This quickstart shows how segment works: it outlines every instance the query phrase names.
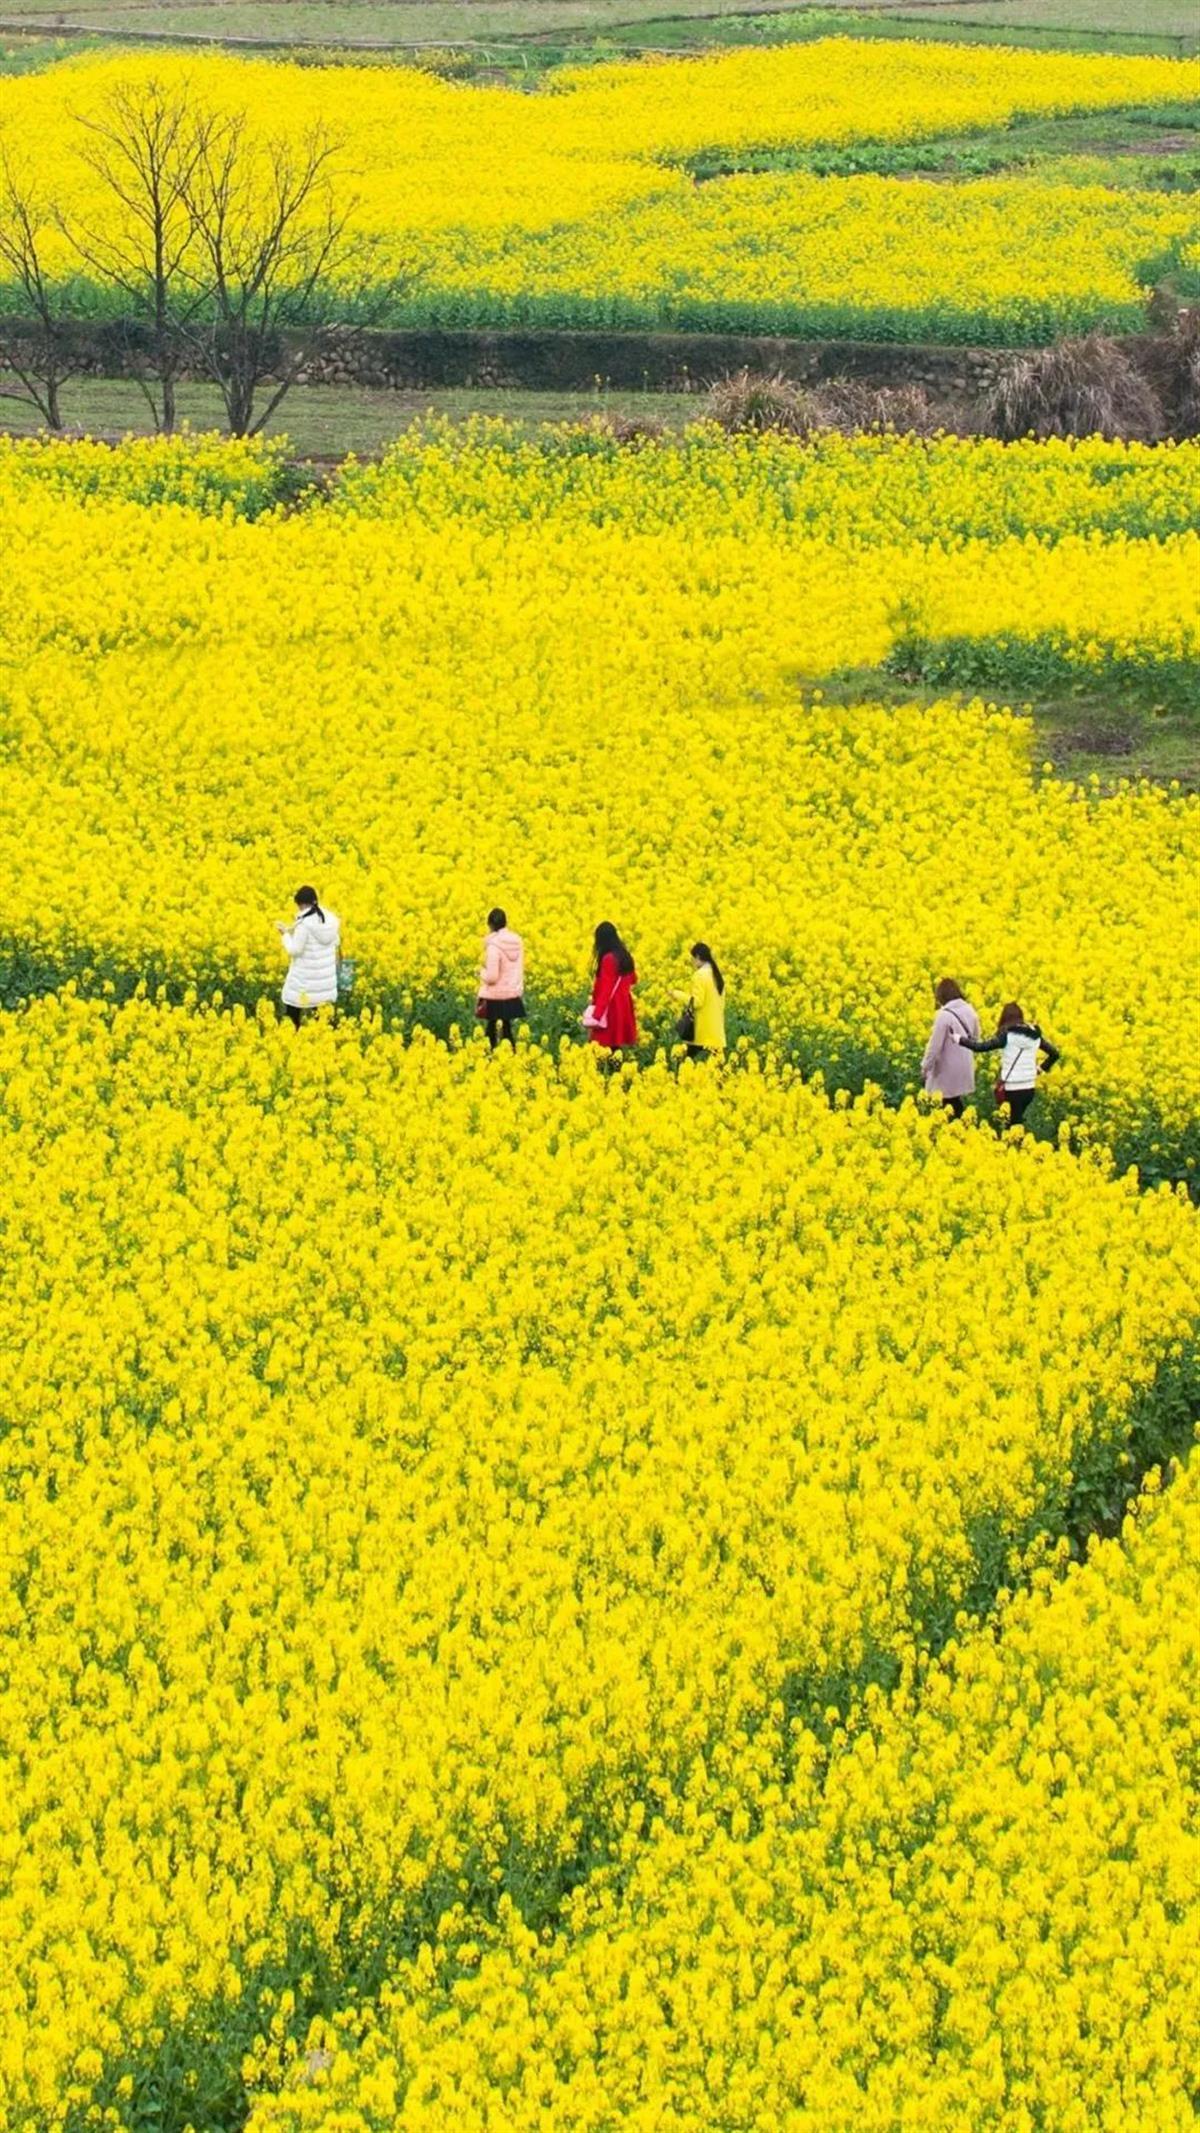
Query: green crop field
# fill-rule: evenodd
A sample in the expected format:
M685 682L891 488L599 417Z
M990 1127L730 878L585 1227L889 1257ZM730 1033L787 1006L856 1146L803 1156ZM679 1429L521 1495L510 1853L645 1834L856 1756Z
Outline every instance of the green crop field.
M285 43L310 41L328 46L363 43L393 46L488 42L492 37L520 38L564 31L604 32L625 24L641 25L662 14L662 0L397 0L391 5L373 0L243 0L194 0L194 5L122 5L120 0L80 0L66 8L48 9L37 0L8 0L0 13L6 20L94 25L98 29L131 32L164 31L222 39L259 38ZM707 0L703 6L681 0L680 17L696 16L702 35L705 18L739 18L756 13L755 0L724 8Z
M341 50L414 51L443 47L461 53L463 67L492 72L536 73L567 55L573 60L616 50L672 50L796 41L828 34L911 36L970 42L999 41L1042 48L1180 52L1200 48L1200 13L1186 0L939 0L925 7L912 0L869 0L848 9L782 9L766 0L674 0L666 13L661 0L393 0L192 0L184 6L151 0L81 0L50 8L42 0L3 0L0 21L9 32L21 28L35 41L10 36L0 66L13 69L86 47L87 35L312 47L329 57Z
M912 5L906 0L895 0L898 10L910 20L928 22L941 28L960 24L998 26L1007 32L1051 30L1200 41L1200 11L1187 0L940 0L940 4Z

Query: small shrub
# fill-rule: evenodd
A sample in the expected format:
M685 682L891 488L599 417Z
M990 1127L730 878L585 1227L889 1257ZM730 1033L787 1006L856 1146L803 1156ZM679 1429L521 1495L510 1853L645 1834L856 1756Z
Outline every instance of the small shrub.
M1000 369L988 399L985 419L992 434L1008 442L1031 436L1040 439L1097 436L1151 441L1162 434L1162 410L1153 386L1114 339L1093 333L1014 357Z
M761 433L771 431L805 437L817 426L812 395L798 386L780 370L769 373L753 371L746 367L715 381L708 392L705 413L729 433Z
M417 71L431 74L443 80L458 81L470 79L479 63L472 49L452 48L420 48L404 54L402 63Z

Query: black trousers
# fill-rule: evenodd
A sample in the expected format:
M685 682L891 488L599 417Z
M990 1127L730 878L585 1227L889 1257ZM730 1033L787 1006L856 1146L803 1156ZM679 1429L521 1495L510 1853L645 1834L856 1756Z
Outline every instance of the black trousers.
M1022 1122L1036 1094L1036 1088L1031 1088L1009 1092L1007 1099L1010 1116L1010 1124L1015 1125Z
M517 1042L516 1023L525 1017L524 1003L522 998L483 1000L485 1026L490 1047L495 1050L502 1037L515 1049Z
M946 1112L957 1119L961 1119L964 1111L964 1097L944 1097L943 1102L943 1107Z

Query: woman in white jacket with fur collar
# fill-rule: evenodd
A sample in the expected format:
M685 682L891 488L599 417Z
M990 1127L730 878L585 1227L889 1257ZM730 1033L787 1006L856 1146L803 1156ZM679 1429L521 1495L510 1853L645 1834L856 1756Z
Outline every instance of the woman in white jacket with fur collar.
M336 914L321 907L314 888L305 885L296 891L294 899L298 911L294 922L276 922L289 965L282 989L282 1006L289 1017L298 1027L304 1012L322 1005L336 1004L338 993L338 967L340 924Z

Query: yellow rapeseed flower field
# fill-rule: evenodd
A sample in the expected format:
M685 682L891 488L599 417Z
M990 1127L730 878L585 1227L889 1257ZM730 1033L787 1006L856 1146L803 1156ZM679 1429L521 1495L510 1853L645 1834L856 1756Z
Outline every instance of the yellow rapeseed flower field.
M499 898L528 937L534 1029L574 1028L594 923L615 916L635 946L648 1042L671 1036L691 940L711 939L730 974L731 1030L792 1047L830 1079L912 1088L936 976L956 973L989 1017L1011 996L1040 1017L1066 1054L1048 1103L1156 1172L1192 1161L1200 1085L1186 1007L1195 980L1179 953L1194 907L1197 801L1146 786L1106 796L1041 777L1022 721L985 704L886 707L821 701L825 675L875 665L917 640L1007 677L1010 698L1046 671L1180 689L1194 673L1200 589L1196 449L998 447L943 441L731 442L705 430L632 455L582 429L523 446L510 430L407 439L379 469L347 470L330 506L244 519L224 492L270 489L263 454L201 447L206 512L163 504L164 447L127 447L99 495L92 447L71 490L69 447L0 455L0 521L10 592L0 624L5 762L0 817L9 996L67 976L255 998L282 978L272 919L309 877L344 918L362 1000L443 1031L469 1022L484 914Z
M298 498L284 445L183 437L103 445L0 442L0 1363L0 2133L1077 2133L1186 2133L1200 2092L1197 1535L1200 1325L1195 929L1200 798L1171 786L1066 782L1040 757L1032 698L1194 705L1200 635L1200 446L725 436L710 425L625 448L597 421L541 431L430 424ZM317 121L342 135L376 270L419 269L393 316L423 322L658 323L1021 341L1098 319L1135 324L1150 281L1195 261L1195 200L1027 178L966 185L739 170L747 162L1194 95L1194 65L836 40L785 50L565 73L537 94L453 86L409 73L115 54L0 83L0 151L42 190L50 263L69 269L54 217L107 214L78 146L117 85L153 81L296 142ZM988 1023L1013 995L1063 1049L1027 1134L949 1118L915 1096L934 978L958 977ZM304 879L340 914L357 981L342 1019L280 1025L278 919ZM579 1041L592 927L616 919L637 954L642 1047L619 1065ZM472 1017L482 926L500 900L526 939L529 1024L492 1057ZM731 1053L693 1066L674 1040L697 935L725 968Z
M1183 101L1200 90L1200 68L1193 62L831 39L790 48L563 72L545 93L447 84L405 69L322 69L165 53L86 60L0 82L0 138L10 162L33 179L46 208L46 260L65 274L80 270L51 210L86 228L120 222L84 153L114 91L154 82L198 108L243 112L260 132L296 141L318 124L343 143L341 182L355 233L372 247L371 276L406 275L391 304L395 322L448 325L538 321L549 325L673 323L691 327L1017 342L1101 320L1126 329L1139 321L1146 289L1200 239L1194 200L1049 183L1036 178L945 186L890 178L822 179L791 173L694 183L681 162L702 153L734 165L750 151L782 153L863 141L900 143L1006 123L1014 117Z
M232 439L216 433L193 433L185 429L175 434L127 438L119 450L85 438L72 438L69 444L45 434L24 439L0 433L0 485L7 497L93 499L183 506L202 513L252 518L277 504L287 450L286 438ZM1144 497L1158 526L1163 501Z
M457 182L465 197L489 186L488 161L505 166L527 152L581 166L598 161L664 163L705 150L850 144L856 141L906 141L1000 125L1018 116L1049 115L1179 101L1196 92L1200 70L1195 62L1024 51L1012 49L831 38L763 51L727 51L690 59L559 70L544 93L446 83L419 71L346 66L318 71L283 62L170 52L83 57L47 70L0 79L0 112L15 143L29 141L48 159L75 115L93 115L114 83L147 78L182 86L220 108L268 111L277 127L296 136L322 121L353 139L358 169L408 185L411 163L461 155ZM549 222L553 203L541 203L540 219Z
M868 1101L841 1107L778 1067L603 1073L587 1050L489 1057L358 1023L294 1033L265 1015L84 1002L67 994L0 1021L0 1087L5 1549L1 1570L0 2125L29 2126L222 2124L236 2085L275 2078L287 2040L376 1983L399 1951L514 1914L536 1935L593 1869L633 1858L638 1830L660 1824L687 1837L696 1866L678 1900L707 1902L709 1836L766 1840L868 1692L903 1683L1003 1583L1055 1559L1054 1536L1110 1498L1123 1470L1176 1429L1197 1316L1196 1214L1182 1195L1107 1178L1102 1163ZM742 1955L790 2000L824 1965L794 1934L790 1985L747 1908ZM877 1817L927 1828L921 1785L946 1782L933 1763L876 1795ZM707 2078L753 2095L774 2031L741 2064L721 2031ZM479 2081L517 2070L526 2044L485 2010ZM589 2021L584 1988L562 1995L563 2021ZM711 2018L742 1989L729 1966Z
M1195 1466L1163 1498L1147 1497L1125 1547L1108 1541L1062 1583L1046 1574L989 1629L970 1632L910 1697L874 1701L864 1730L836 1739L829 1761L803 1755L789 1784L773 1783L760 1738L738 1741L727 1763L648 1829L632 1815L618 1859L571 1902L559 1933L538 1934L507 1904L494 1925L448 1916L434 1949L397 1969L376 2010L312 2028L304 2052L288 2055L283 2093L263 2095L249 2133L387 2133L397 2123L428 2133L446 2124L447 2098L464 2133L502 2125L512 2133L598 2133L617 2124L689 2133L698 2125L785 2126L797 2133L891 2133L899 2127L1014 2133L1038 2123L1069 2133L1190 2133L1200 2057L1194 1982L1200 1863L1195 1791L1200 1663L1194 1588L1200 1520Z
M434 326L650 327L897 340L1038 342L1101 323L1128 332L1144 325L1147 290L1200 236L1195 200L1022 178L950 184L918 178L739 175L694 189L683 182L514 242L509 228L450 244L439 234L416 236L410 254L418 280L395 314L398 320Z
M831 38L793 47L713 53L685 61L566 69L552 76L551 89L566 102L557 115L558 139L605 145L613 152L677 157L705 150L904 141L1003 124L1014 117L1095 110L1140 100L1149 104L1186 97L1200 86L1197 63L1032 52L1012 49Z

